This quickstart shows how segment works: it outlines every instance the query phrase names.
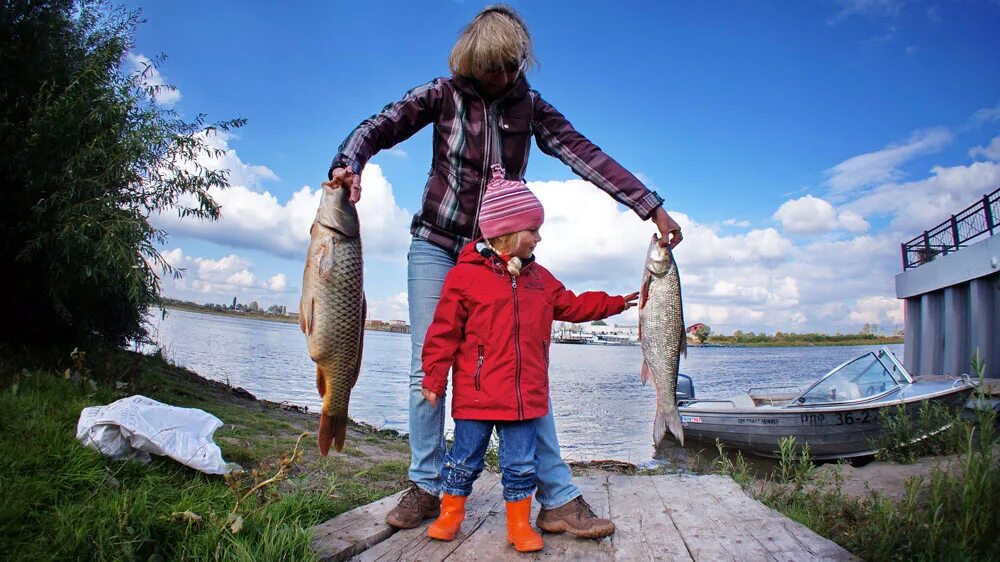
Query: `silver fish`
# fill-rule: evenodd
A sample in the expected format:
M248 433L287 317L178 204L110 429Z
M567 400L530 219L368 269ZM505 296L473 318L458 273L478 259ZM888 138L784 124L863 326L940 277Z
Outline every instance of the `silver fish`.
M311 237L304 273L299 313L301 331L306 335L310 356L316 364L316 379L318 391L323 400L319 429L318 444L321 455L327 456L332 441L337 451L341 451L345 440L351 391L357 381L361 366L366 305L363 289L363 267L359 220L356 208L349 200L349 189L324 187L317 214L310 231Z
M652 377L657 393L657 403L654 427L654 445L659 445L668 429L683 447L684 441L683 428L676 406L676 387L680 356L682 352L686 357L687 345L683 316L680 281L676 263L668 247L660 246L658 236L654 234L648 247L641 287L639 306L639 335L644 359L641 374L643 385Z

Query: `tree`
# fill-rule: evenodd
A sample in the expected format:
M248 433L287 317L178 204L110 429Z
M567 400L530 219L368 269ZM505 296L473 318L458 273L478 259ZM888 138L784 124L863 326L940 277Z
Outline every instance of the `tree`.
M596 320L591 323L592 326L607 326L606 322L602 320Z
M705 342L711 334L711 330L709 326L703 325L697 329L695 333L695 336L698 340L700 344L704 344Z
M210 170L196 163L200 156L222 153L206 144L206 135L244 125L243 118L207 125L202 115L190 122L155 104L155 95L164 87L145 85L155 62L141 72L129 72L122 63L132 45L139 14L93 0L5 1L0 9L0 75L3 81L0 97L0 268L15 286L6 300L6 317L17 320L3 323L4 340L28 345L77 344L95 340L116 346L146 336L144 321L150 307L159 303L159 274L178 274L156 250L168 234L150 224L149 216L174 207L182 217L216 220L220 210L208 190L228 187L228 171Z

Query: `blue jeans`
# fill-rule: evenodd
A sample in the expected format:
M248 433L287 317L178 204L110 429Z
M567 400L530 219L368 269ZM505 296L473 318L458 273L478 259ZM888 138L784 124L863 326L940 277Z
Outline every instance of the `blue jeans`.
M455 420L454 442L446 457L442 473L442 492L458 496L467 496L471 494L473 484L483 470L484 458L494 426L499 437L499 448L498 453L504 501L515 502L531 496L536 488L535 453L536 427L533 420L519 421L506 421Z
M446 274L456 263L457 257L449 251L425 240L413 238L408 255L408 298L411 329L411 370L409 390L409 436L411 451L410 480L426 492L437 495L442 486L441 473L446 450L444 437L445 395L440 396L434 409L421 395L423 375L421 357L424 338L432 320ZM570 469L562 460L550 401L548 415L531 421L535 424L536 440L535 460L538 491L537 498L543 508L552 509L564 505L581 494L579 488L573 484Z

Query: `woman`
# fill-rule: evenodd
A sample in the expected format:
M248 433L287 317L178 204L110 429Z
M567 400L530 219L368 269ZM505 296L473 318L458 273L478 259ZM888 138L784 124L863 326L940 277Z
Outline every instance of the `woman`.
M662 208L662 199L580 133L553 107L528 85L524 75L534 62L530 35L522 18L508 5L487 6L465 27L448 59L453 75L419 86L359 125L342 143L330 167L328 187L350 187L353 203L361 197L360 173L367 161L379 151L403 141L428 124L434 124L432 165L420 210L411 224L412 241L408 257L408 290L411 331L411 369L409 407L411 462L409 473L412 486L385 520L396 528L415 528L426 518L438 516L440 508L441 470L445 455L443 395L435 406L423 398L421 356L426 331L430 325L446 274L455 265L460 249L480 235L477 224L480 206L493 163L503 165L508 179L523 180L532 136L542 151L561 160L579 175L634 211L642 220L651 219L666 242L675 247L681 240L680 226ZM542 507L535 522L544 530L590 537L608 536L614 532L613 522L596 517L572 482L570 470L561 458L551 407L548 414L536 420L537 497Z

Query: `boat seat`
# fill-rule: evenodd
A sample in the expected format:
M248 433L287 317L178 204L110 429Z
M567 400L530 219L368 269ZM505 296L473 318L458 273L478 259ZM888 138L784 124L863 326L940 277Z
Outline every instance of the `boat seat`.
M861 398L863 396L858 385L854 383L844 383L841 388L843 394L838 394L837 399L840 400L851 400Z

